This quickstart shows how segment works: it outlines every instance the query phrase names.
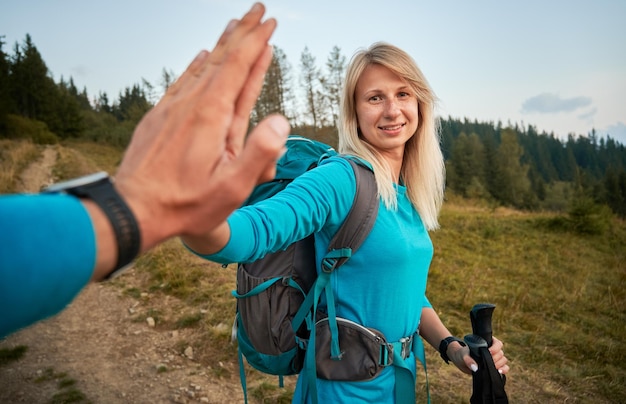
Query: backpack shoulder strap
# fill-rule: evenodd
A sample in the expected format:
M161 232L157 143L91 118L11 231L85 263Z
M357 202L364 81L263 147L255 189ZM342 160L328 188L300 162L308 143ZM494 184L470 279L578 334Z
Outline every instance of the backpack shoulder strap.
M373 172L369 169L357 163L351 159L346 159L350 164L354 170L356 181L356 189L355 196L352 207L344 222L329 244L328 251L350 248L353 254L360 247L369 234L376 220L379 206L377 188ZM341 266L349 257L338 258L335 268Z
M331 358L340 359L342 354L339 344L338 331L334 299L330 285L330 274L348 260L368 236L376 220L379 206L377 188L373 171L347 158L354 171L356 180L356 191L352 207L344 222L330 242L326 256L322 261L322 270L317 279L314 286L307 295L292 323L295 330L300 326L306 314L312 310L312 319L316 319L318 301L322 293L326 294L329 325L331 333L330 350ZM308 372L308 379L302 391L303 398L310 394L312 404L317 404L316 369L315 353L316 339L316 328L313 324L310 330L308 345L311 349L306 349L304 365Z

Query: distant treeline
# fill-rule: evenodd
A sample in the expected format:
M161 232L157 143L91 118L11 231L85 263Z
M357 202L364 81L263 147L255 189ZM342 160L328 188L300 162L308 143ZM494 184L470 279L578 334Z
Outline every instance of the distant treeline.
M533 210L542 209L572 212L577 206L584 205L587 212L606 206L619 216L626 217L626 147L609 137L598 137L594 131L586 135L568 134L566 141L551 133L539 132L532 126L474 121L449 117L441 120L442 143L447 169L447 191L466 197L486 200L493 204ZM54 143L70 138L81 139L123 147L128 144L134 128L144 114L157 102L159 97L175 80L174 74L164 68L158 88L146 80L127 88L113 102L103 91L93 98L88 95L86 88L79 90L71 77L55 82L30 36L21 45L16 43L11 54L4 52L4 37L0 36L0 138L18 139L27 138L37 143ZM322 140L336 146L336 125L339 107L339 96L347 60L335 46L321 70L306 46L301 55L297 85L292 75L292 69L283 51L276 46L273 59L265 80L264 87L250 119L252 126L270 113L281 113L289 118L294 132Z

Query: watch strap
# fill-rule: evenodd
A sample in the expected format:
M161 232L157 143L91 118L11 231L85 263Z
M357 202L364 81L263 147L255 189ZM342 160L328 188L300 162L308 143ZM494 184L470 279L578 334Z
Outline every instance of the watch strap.
M449 344L455 341L461 344L462 347L466 346L465 342L462 340L458 338L453 336L449 336L440 341L439 350L440 355L444 361L449 365L450 359L447 354L447 351Z
M140 229L132 211L115 188L111 179L104 171L49 187L43 192L64 192L79 198L90 199L99 206L110 222L114 232L118 251L117 261L112 271L107 274L103 280L109 279L125 267L139 254L141 243Z
M92 186L89 196L94 202L98 204L110 221L114 231L116 238L118 250L118 257L115 267L104 279L108 279L119 270L128 265L138 254L140 250L140 233L138 224L131 210L116 190L110 178L103 180L109 183L104 186L86 185L86 187Z

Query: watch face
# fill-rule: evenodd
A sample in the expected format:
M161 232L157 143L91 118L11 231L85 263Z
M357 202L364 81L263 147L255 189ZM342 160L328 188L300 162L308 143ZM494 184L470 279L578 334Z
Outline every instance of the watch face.
M103 171L96 173L74 179L50 185L41 192L48 193L54 193L63 192L70 189L98 182L109 177L107 173Z

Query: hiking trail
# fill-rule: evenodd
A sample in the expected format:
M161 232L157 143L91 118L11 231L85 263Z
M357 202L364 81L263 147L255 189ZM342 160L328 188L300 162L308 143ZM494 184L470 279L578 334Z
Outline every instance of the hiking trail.
M58 315L13 334L0 341L0 349L10 349L26 345L27 350L21 359L0 367L0 403L31 403L70 402L99 404L134 403L229 403L244 402L237 376L233 379L216 378L211 368L225 365L219 364L203 365L193 359L193 352L187 351L187 356L180 353L180 345L193 338L194 330L167 331L152 327L145 321L137 322L132 314L141 309L140 300L124 294L122 288L114 283L88 285L67 308ZM52 171L57 158L56 148L48 146L44 149L40 158L24 170L19 182L19 192L37 192L44 186L54 182ZM122 275L125 288L141 287L141 275L131 269ZM150 300L150 308L174 304L175 298L169 297ZM85 397L82 401L69 401L81 394ZM148 293L141 299L151 299Z

